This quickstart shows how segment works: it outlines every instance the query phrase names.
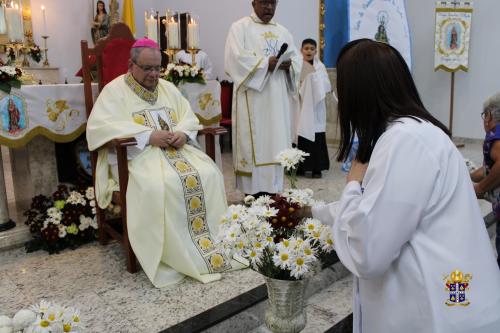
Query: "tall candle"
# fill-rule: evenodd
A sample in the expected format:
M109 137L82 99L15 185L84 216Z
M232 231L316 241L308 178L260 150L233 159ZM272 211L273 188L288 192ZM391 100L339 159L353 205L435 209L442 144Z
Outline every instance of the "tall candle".
M177 22L176 23L173 17L171 17L170 21L167 22L167 35L168 47L172 49L178 49L180 48L179 37L179 26Z
M146 18L146 25L147 37L150 39L156 41L154 42L158 42L157 25L157 21L152 15L148 18Z
M0 34L5 34L7 33L7 29L5 13L5 6L2 2L2 4L0 4Z
M20 15L19 11L19 7L13 6L9 8L5 8L5 16L7 24L7 29L8 37L10 41L23 41L24 34L23 31Z
M192 18L188 24L187 30L188 34L188 48L195 49L199 49L199 26Z
M43 18L43 36L47 36L47 28L46 15L45 6L43 5L41 5L41 7Z

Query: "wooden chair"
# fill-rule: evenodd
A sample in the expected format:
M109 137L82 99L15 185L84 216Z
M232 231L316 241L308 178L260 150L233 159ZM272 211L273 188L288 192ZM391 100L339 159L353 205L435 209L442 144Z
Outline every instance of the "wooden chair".
M224 128L228 131L229 135L229 145L231 148L232 139L231 135L232 123L232 110L233 88L233 83L228 81L221 81L221 109L222 117L220 121L220 126ZM223 137L220 141L221 147L221 153L223 150L224 145L223 142Z
M107 37L98 41L94 48L90 48L86 40L81 41L82 70L87 118L91 113L94 102L91 86L92 82L91 71L95 65L97 71L98 93L102 90L104 86L115 78L128 71L128 61L131 47L135 40L127 25L120 22L112 26ZM105 145L102 149L112 148L116 149L118 164L118 174L120 191L113 193L112 202L121 206L120 218L106 219L105 211L96 206L96 216L99 227L99 242L105 246L111 238L120 242L125 250L127 270L131 273L138 272L138 267L136 257L131 247L128 236L127 225L126 192L128 181L128 170L127 147L137 145L134 138L114 139ZM215 136L228 132L223 128L210 128L199 131L198 135L206 135L206 153L215 160ZM95 173L97 162L97 152L95 151L90 153L93 173L93 181L95 186Z

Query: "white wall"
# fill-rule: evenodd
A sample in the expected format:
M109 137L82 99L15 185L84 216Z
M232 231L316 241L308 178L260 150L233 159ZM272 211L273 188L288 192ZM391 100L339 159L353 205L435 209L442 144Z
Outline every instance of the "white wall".
M225 41L230 25L241 17L249 15L252 11L251 0L171 0L167 2L162 0L142 0L134 2L136 15L137 36L143 36L145 32L144 21L144 11L153 8L160 11L164 14L167 7L180 12L192 12L200 17L200 40L201 46L207 53L214 64L214 72L220 78L224 78L223 62ZM299 44L304 39L310 37L318 39L319 13L319 0L281 0L278 5L275 19L289 29L295 38L295 42Z
M491 95L500 90L500 39L498 35L500 31L500 21L497 16L500 11L500 0L479 0L474 2L471 33L471 48L469 56L469 72L457 72L455 76L455 102L453 136L473 138L484 138L484 132L480 116L483 101ZM406 0L408 16L413 37L413 72L416 83L424 103L428 110L447 126L449 121L450 79L451 74L443 71L434 72L434 50L435 0Z
M61 68L61 83L64 79L63 71L67 73L69 82L80 82L79 78L73 76L81 66L80 42L83 38L91 41L90 28L92 0L31 0L33 28L35 42L42 47L42 18L41 5L45 5L47 21L49 58L51 66ZM201 34L200 38L202 47L209 55L214 64L215 74L221 78L225 78L223 67L224 45L228 30L232 22L252 12L251 0L138 0L134 1L136 20L136 36L143 36L145 31L144 22L144 11L153 8L165 12L167 7L182 12L187 11L195 13L200 17ZM319 10L318 0L280 0L277 11L276 19L290 30L294 36L297 44L307 37L318 38ZM122 8L120 0L120 16Z

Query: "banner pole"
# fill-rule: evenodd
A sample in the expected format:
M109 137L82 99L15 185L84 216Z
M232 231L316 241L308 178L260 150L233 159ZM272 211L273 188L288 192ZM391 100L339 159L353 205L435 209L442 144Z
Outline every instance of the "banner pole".
M449 130L452 137L453 135L453 123L454 103L454 97L455 77L455 72L451 72L451 79L450 98L450 102L449 121Z

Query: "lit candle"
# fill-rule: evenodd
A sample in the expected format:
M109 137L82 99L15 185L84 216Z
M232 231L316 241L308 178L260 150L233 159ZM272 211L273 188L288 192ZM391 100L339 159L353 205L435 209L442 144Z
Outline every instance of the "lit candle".
M41 5L41 8L43 16L43 36L47 36L47 28L46 15L45 6L43 5Z
M11 1L11 7L5 9L5 16L7 25L7 29L8 37L10 41L23 41L24 35L20 15L19 11L19 7L17 4L15 5Z
M187 28L188 34L188 48L195 49L199 49L199 26L195 20L191 18Z
M177 22L175 21L174 17L170 17L169 21L167 23L167 35L168 47L171 49L178 49L180 48L179 37L179 26Z
M157 21L152 14L150 17L145 19L146 23L146 27L147 35L148 38L155 41L156 42L158 42L157 23Z

